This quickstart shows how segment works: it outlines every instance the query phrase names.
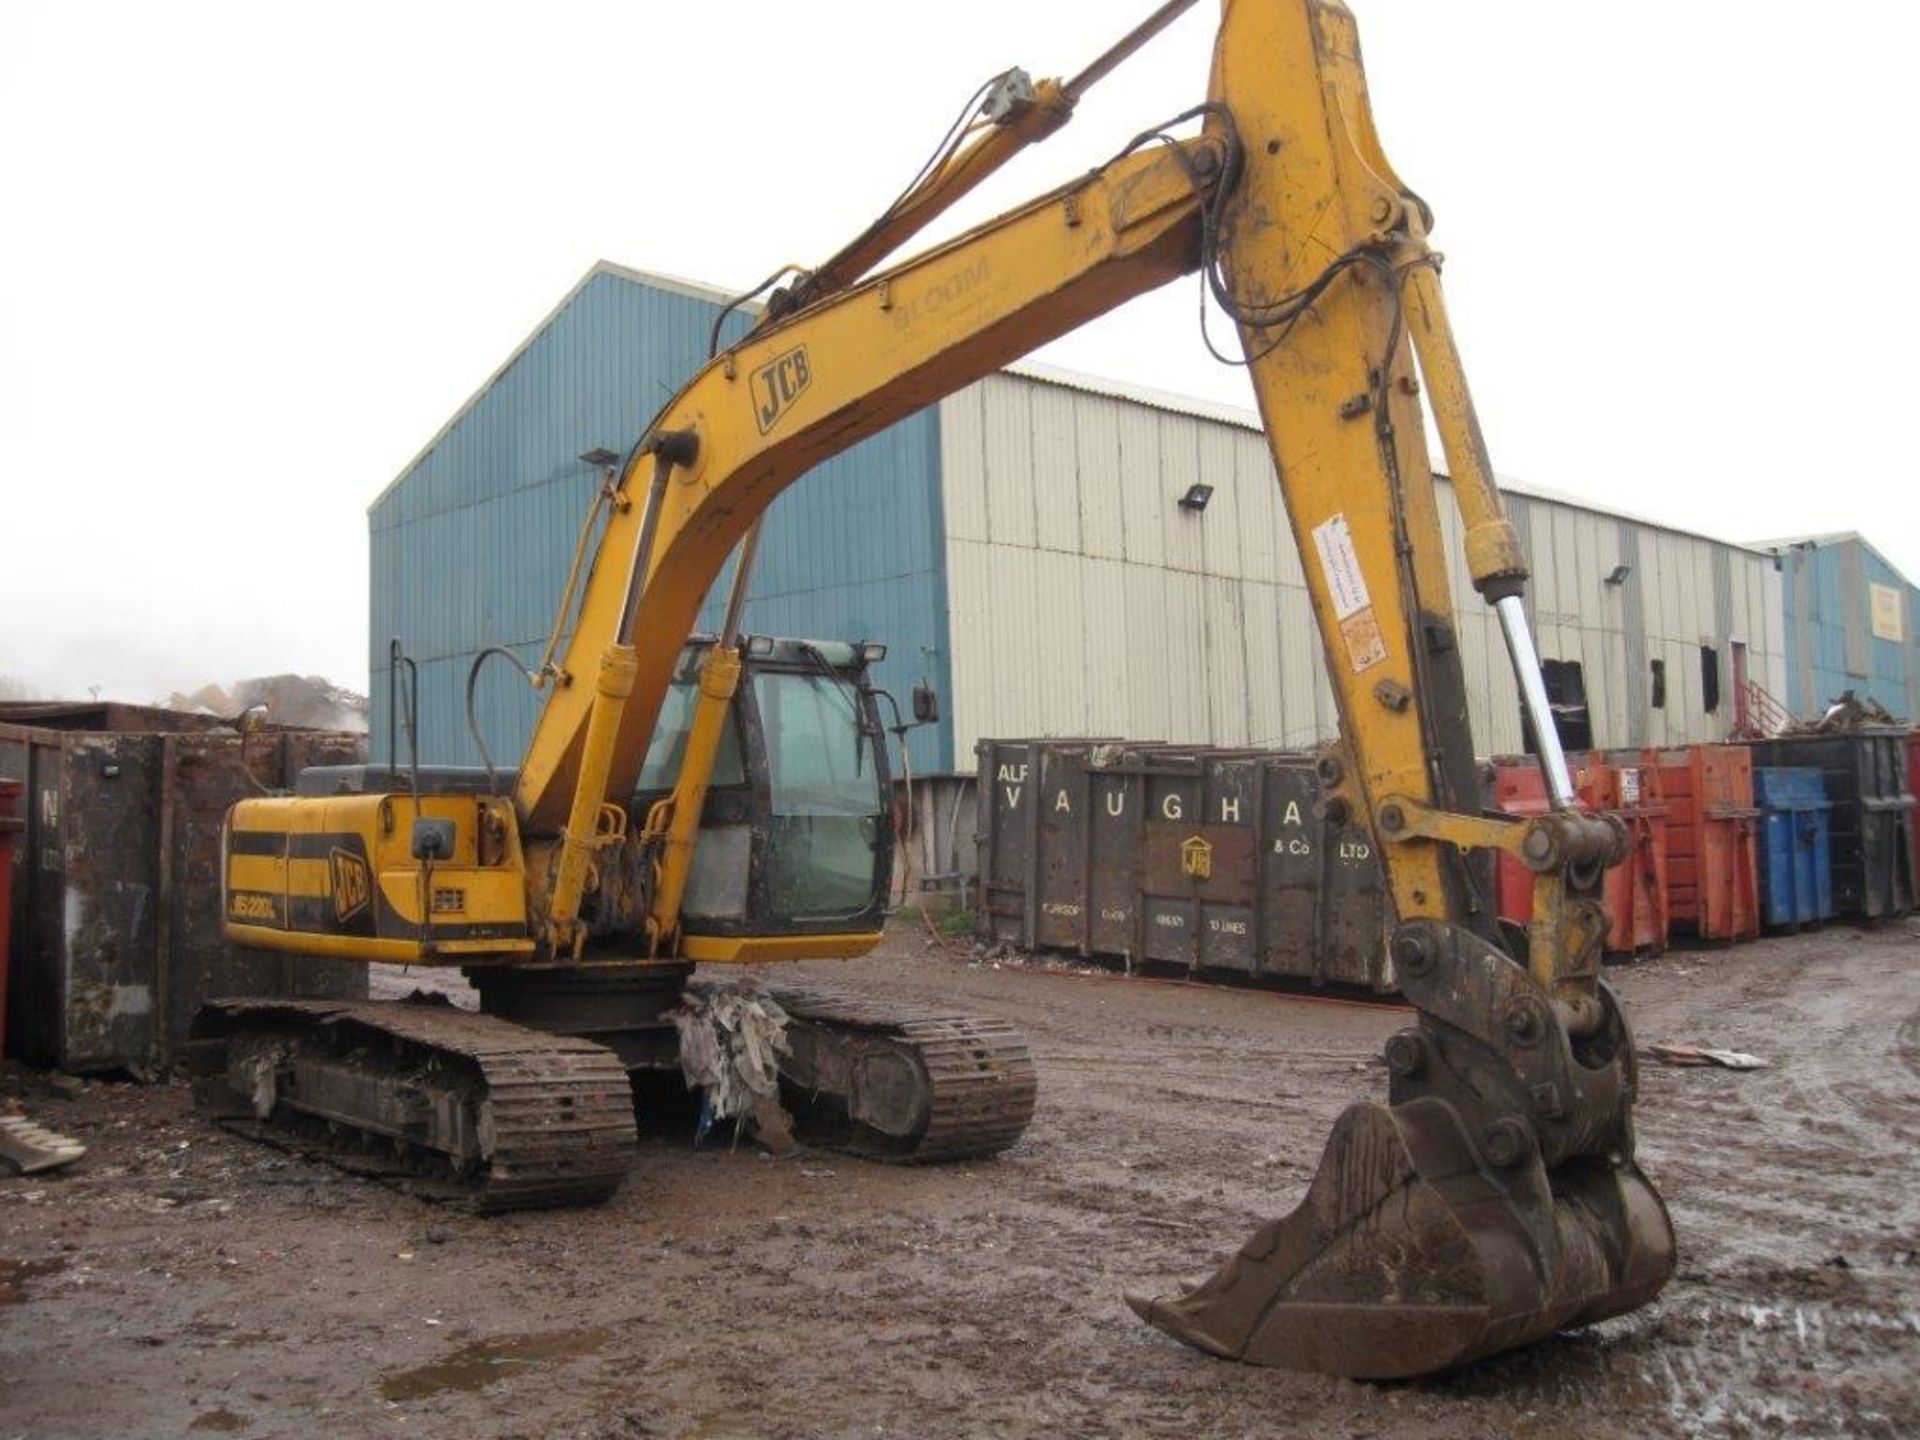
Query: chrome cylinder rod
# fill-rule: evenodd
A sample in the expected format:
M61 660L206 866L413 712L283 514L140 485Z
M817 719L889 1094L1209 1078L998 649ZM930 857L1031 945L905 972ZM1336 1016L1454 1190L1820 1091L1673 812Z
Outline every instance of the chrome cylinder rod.
M1506 596L1495 602L1509 655L1521 691L1524 707L1536 739L1538 758L1553 809L1563 811L1574 809L1575 794L1569 770L1545 688L1540 663L1520 596Z

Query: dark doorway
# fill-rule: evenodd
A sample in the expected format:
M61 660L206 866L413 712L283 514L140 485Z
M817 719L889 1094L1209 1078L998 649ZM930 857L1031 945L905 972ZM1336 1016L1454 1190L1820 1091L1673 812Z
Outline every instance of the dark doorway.
M1592 730L1582 668L1579 662L1552 660L1542 660L1541 667L1548 701L1563 750L1570 752L1592 749ZM1521 715L1524 747L1528 754L1538 754L1538 741L1524 706Z

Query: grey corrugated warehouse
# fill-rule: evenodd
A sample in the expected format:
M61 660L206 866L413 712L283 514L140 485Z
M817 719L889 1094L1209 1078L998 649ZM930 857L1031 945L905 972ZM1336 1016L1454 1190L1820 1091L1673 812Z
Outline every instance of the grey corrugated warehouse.
M771 511L747 623L754 630L890 642L881 681L900 693L922 677L944 692L943 720L915 737L915 771L927 777L922 874L968 866L972 817L962 798L976 740L990 736L1096 734L1223 744L1304 745L1332 736L1336 723L1302 577L1262 437L1252 413L1026 365L994 375L913 416L804 478ZM372 506L372 656L376 747L386 734L385 645L398 634L423 660L423 754L432 760L473 760L458 693L468 660L486 642L509 642L530 659L544 636L596 473L576 457L598 446L624 452L668 393L699 365L722 292L600 263ZM1773 555L1512 484L1511 509L1535 572L1529 603L1557 696L1588 711L1594 745L1662 744L1721 738L1733 727L1745 677L1783 693L1782 588ZM1455 587L1478 746L1483 754L1520 749L1519 707L1490 612L1462 585ZM529 733L533 702L498 679L480 707L495 752L511 756ZM1196 481L1214 487L1202 511L1179 504ZM1448 510L1448 541L1458 553L1459 526Z

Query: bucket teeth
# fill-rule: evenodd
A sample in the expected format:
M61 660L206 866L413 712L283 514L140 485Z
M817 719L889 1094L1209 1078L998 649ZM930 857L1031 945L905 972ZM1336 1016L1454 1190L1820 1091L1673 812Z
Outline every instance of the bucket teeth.
M1263 1227L1208 1280L1182 1296L1126 1297L1137 1314L1169 1335L1210 1353L1256 1364L1362 1379L1406 1378L1429 1374L1639 1306L1656 1293L1673 1271L1673 1230L1657 1195L1635 1166L1572 1161L1550 1177L1536 1155L1502 1173L1481 1168L1456 1111L1442 1100L1421 1099L1396 1107L1359 1103L1341 1115L1306 1196L1293 1213Z

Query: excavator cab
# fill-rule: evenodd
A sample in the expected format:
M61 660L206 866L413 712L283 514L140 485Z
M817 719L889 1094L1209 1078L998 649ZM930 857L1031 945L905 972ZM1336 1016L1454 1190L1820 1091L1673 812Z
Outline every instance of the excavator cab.
M815 936L842 955L873 946L884 926L894 854L889 757L868 669L886 655L880 643L796 639L754 635L732 642L742 669L716 746L681 908L682 958L689 961L746 961L802 952ZM477 909L479 878L511 867L519 847L487 838L508 828L498 808L519 777L512 768L377 764L310 767L295 782L298 799L330 798L346 813L353 800L379 797L387 815L382 838L332 835L323 849L372 856L375 893L398 889L391 903L341 909L340 860L321 879L335 904L305 904L293 893L275 908L293 931L412 939L421 928L418 914L405 914L408 885L390 886L380 852L405 844L415 788L430 819L451 827L426 933L451 937L463 918L488 924L489 939L511 941L511 914L456 914L448 897L458 892L466 909ZM685 645L626 812L627 833L641 837L645 821L678 788L698 706L700 676L719 640L698 634ZM651 867L638 862L610 868L584 908L591 958L631 958L630 936L651 898ZM244 874L264 847L251 836L286 845L285 833L277 827L229 838L230 893L252 894ZM279 820L289 801L266 801L251 808ZM351 818L325 828L350 831Z
M721 952L753 938L880 931L884 922L894 853L888 754L868 668L886 654L880 644L749 636L741 644L743 670L714 760L681 910L682 936L692 958L733 958ZM689 643L663 706L638 783L632 812L639 817L670 795L678 781L698 699L698 674L715 640L701 636Z

